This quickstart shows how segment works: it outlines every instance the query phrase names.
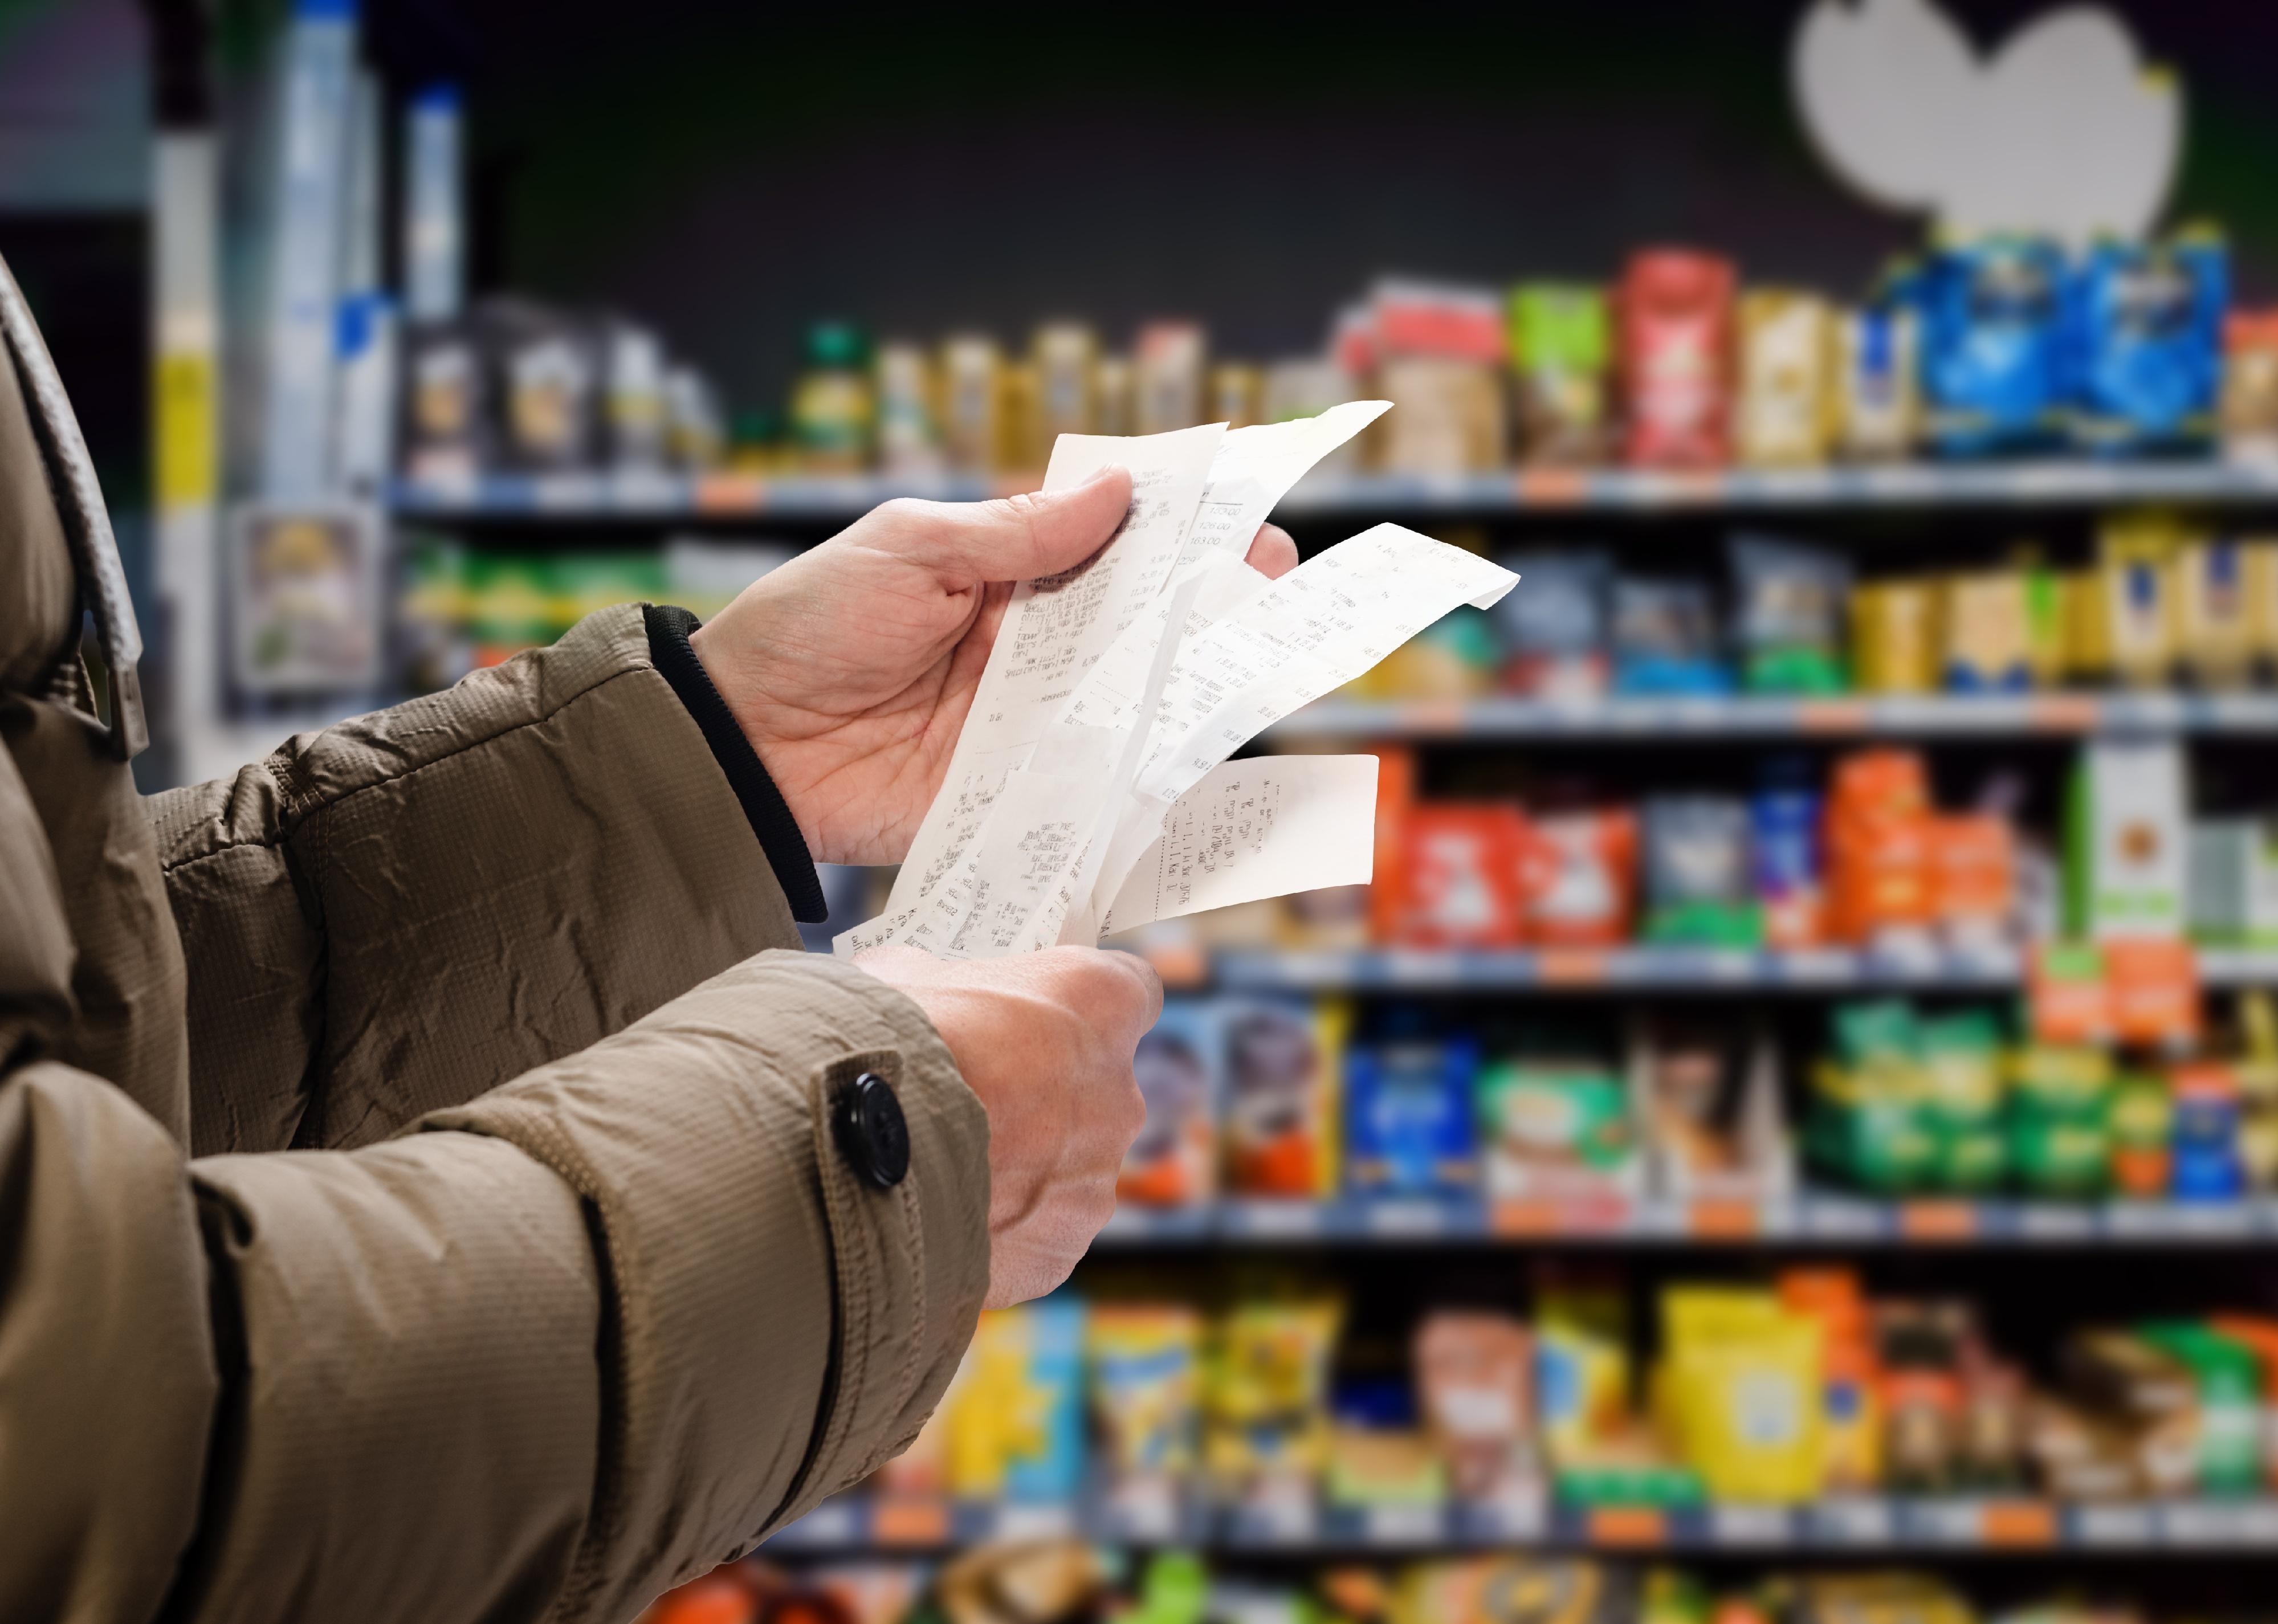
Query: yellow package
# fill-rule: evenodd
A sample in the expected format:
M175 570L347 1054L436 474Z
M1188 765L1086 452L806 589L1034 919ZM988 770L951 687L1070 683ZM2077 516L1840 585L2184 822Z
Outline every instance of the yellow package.
M1239 1305L1220 1319L1212 1340L1205 1391L1205 1457L1207 1468L1222 1498L1239 1500L1266 1488L1319 1478L1327 1463L1329 1367L1342 1316L1341 1306L1329 1299L1296 1302L1253 1302Z
M2168 515L2148 512L2110 519L2100 528L2094 588L2087 611L2088 642L2103 656L2102 666L2121 681L2137 686L2162 686L2168 681L2177 655L2177 622L2173 563L2184 544L2198 538Z
M1835 341L1830 306L1816 294L1785 289L1757 288L1745 293L1739 303L1739 360L1735 425L1737 454L1744 464L1770 467L1816 465L1826 461L1835 428Z
M2000 691L2025 686L2030 675L2030 634L2026 578L2021 571L2000 570L1955 574L1946 578L1943 588L1939 663L1945 688L1961 692Z
M2246 572L2246 548L2226 539L2202 539L2186 543L2176 553L2174 568L2178 643L2184 664L2196 682L2208 688L2244 687L2251 677L2256 654Z
M1072 1300L1056 1297L981 1315L960 1372L946 1440L949 1491L959 1498L1039 1502L1068 1498L1081 1488L1084 1423L1082 1396L1083 1307Z
M984 337L967 336L949 339L942 347L939 372L942 398L942 428L944 449L951 468L959 472L972 474L994 471L1002 438L1004 377L1003 360L995 340Z
M1670 1437L1715 1500L1762 1504L1793 1504L1814 1498L1823 1490L1822 1328L1815 1318L1788 1311L1770 1292L1676 1286L1663 1298L1666 1346L1655 1407Z
M2265 676L2278 675L2278 540L2251 539L2239 542L2250 641L2255 662Z
M1196 1468L1201 1387L1202 1323L1196 1309L1179 1304L1100 1306L1090 1311L1086 1333L1091 1407L1105 1452L1107 1480L1112 1488L1154 1480L1185 1480Z
M1537 1419L1544 1446L1554 1463L1578 1461L1624 1428L1629 1417L1631 1378L1624 1302L1617 1289L1576 1286L1542 1289L1536 1299L1535 1360Z
M1594 1560L1531 1556L1481 1556L1417 1563L1402 1575L1390 1615L1390 1624L1626 1624L1634 1603L1614 1569Z
M1032 346L1038 387L1037 408L1038 438L1046 454L1060 434L1097 432L1096 371L1097 344L1091 328L1078 322L1049 323L1036 329Z
M996 469L1019 476L1035 477L1044 468L1050 447L1043 429L1040 370L1033 361L1007 364L1003 372L1002 403Z
M1854 589L1850 600L1854 682L1861 690L1871 693L1923 693L1936 688L1936 599L1930 586L1920 581L1872 583Z

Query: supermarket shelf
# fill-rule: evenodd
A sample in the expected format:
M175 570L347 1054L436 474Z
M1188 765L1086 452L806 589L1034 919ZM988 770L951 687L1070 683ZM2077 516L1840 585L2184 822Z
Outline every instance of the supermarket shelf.
M1097 1241L1104 1249L1166 1248L1231 1243L1264 1247L1334 1243L1379 1247L1547 1241L1708 1247L1778 1243L1806 1247L1874 1247L1989 1244L2023 1247L2262 1246L2278 1238L2278 1198L2201 1203L2135 1200L2094 1202L1935 1197L1884 1200L1809 1191L1777 1201L1653 1198L1529 1199L1491 1202L1481 1199L1350 1198L1323 1201L1234 1199L1183 1208L1120 1208Z
M2278 467L2208 461L2131 463L2061 461L1973 465L1910 464L1783 470L1525 469L1473 475L1321 477L1303 481L1284 500L1281 511L1296 516L1374 515L1548 511L1650 512L1905 507L2041 506L2146 499L2251 504L2278 501ZM972 500L1032 484L1016 477L927 476L762 478L755 476L650 473L564 473L398 482L390 494L394 509L407 517L462 521L761 515L816 519L851 517L894 495Z
M1793 950L1632 946L1606 949L1473 950L1449 949L1226 949L1212 957L1207 972L1219 987L1245 991L1338 992L1576 990L1592 988L1711 992L1796 992L1870 990L2005 990L2021 985L2023 956L2015 949L1904 956L1837 948ZM2278 983L2278 952L2202 949L2197 957L2202 985L2223 987Z
M1464 738L1487 740L1579 739L1665 744L1672 736L1801 738L1866 736L1953 737L2075 736L2098 733L2252 735L2278 733L2278 692L2118 694L1913 695L1803 699L1755 696L1622 698L1565 702L1511 698L1375 703L1323 701L1276 722L1270 732L1282 737Z
M1379 1551L1483 1548L1524 1544L1598 1551L1912 1552L1951 1553L2036 1552L2129 1554L2168 1551L2221 1551L2278 1556L2278 1499L2204 1500L2070 1506L2029 1498L1828 1498L1801 1508L1729 1506L1667 1509L1649 1506L1378 1507L1363 1510L1285 1506L1273 1515L1248 1510L1213 1514L1171 1506L1138 1519L1065 1504L876 1503L848 1496L823 1505L768 1542L773 1552L925 1548L1075 1534L1106 1543L1188 1544L1227 1552L1303 1555Z

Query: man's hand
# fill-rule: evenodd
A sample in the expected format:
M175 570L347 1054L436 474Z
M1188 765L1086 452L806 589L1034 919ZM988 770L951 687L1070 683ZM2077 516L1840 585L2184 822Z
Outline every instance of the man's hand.
M873 510L837 536L758 580L691 639L695 652L774 781L816 860L864 865L899 862L940 785L1015 582L1074 568L1111 538L1131 502L1128 472L1112 467L1079 488L963 505L898 499ZM1295 568L1297 551L1285 533L1268 524L1252 543L1248 561L1272 577Z
M909 946L889 946L857 957L855 964L909 996L930 1020L989 1115L991 1190L990 1308L1000 1308L1044 1294L1063 1282L1113 1212L1120 1162L1144 1124L1145 1108L1133 1073L1135 1045L1162 1009L1161 982L1145 962L1127 954L1073 946L986 961L944 960Z

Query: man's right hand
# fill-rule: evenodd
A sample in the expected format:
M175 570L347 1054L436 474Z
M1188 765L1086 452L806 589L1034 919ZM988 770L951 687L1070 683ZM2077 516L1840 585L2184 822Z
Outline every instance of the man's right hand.
M1143 960L1118 952L1069 946L991 960L943 960L915 948L891 945L858 956L854 963L910 997L927 1015L987 1111L990 1125L991 1263L987 1307L1000 1308L1044 1294L1063 1282L1114 1211L1117 1177L1124 1155L1143 1125L1145 1111L1132 1065L1136 1044L1161 1011L1161 981Z

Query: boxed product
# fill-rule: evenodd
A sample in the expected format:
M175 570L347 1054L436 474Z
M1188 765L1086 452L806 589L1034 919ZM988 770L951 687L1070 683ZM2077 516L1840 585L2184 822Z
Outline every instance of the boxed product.
M2075 615L2084 668L2108 671L2136 686L2158 687L2167 683L2177 657L2178 610L2175 560L2191 533L2160 515L2137 515L2106 522L2099 535L2098 558L2088 591L2079 599Z
M1208 421L1203 415L1206 345L1202 327L1190 322L1156 321L1141 327L1134 345L1135 433L1143 435L1170 431Z
M2226 316L2223 333L2224 353L2220 413L2224 454L2232 459L2247 461L2278 461L2278 307L2233 310Z
M975 1329L954 1394L946 1437L948 1489L955 1497L984 1500L1065 1501L1078 1492L1083 1482L1086 1432L1082 1380L1085 1310L1077 1301L1054 1298L982 1314Z
M2166 244L2099 240L2078 261L2068 283L2075 400L2071 423L2075 442L2095 453L2202 450L2213 442L2221 377L2223 325L2228 294L2228 257L2221 242L2204 233L2190 233Z
M908 477L938 472L943 461L942 438L936 407L937 393L932 361L922 348L913 344L889 342L880 345L876 357L876 436L879 469L891 477Z
M1475 1045L1464 1040L1402 1040L1353 1048L1345 1058L1343 1090L1346 1105L1346 1184L1354 1193L1405 1196L1454 1194L1473 1190L1479 1183L1479 1161L1471 1096L1479 1059Z
M1823 799L1816 790L1800 785L1800 770L1773 771L1770 781L1751 800L1750 842L1756 896L1762 910L1766 945L1792 950L1814 946L1825 940L1827 927L1823 880Z
M1218 1154L1216 1126L1224 1048L1217 1006L1202 999L1167 999L1155 1025L1140 1040L1134 1060L1135 1075L1146 1102L1147 1122L1126 1156L1118 1181L1118 1200L1151 1206L1186 1206L1207 1201L1215 1190Z
M413 480L447 484L470 481L495 463L498 455L492 383L477 327L466 321L414 323L404 338L405 411L401 436L407 474Z
M1591 464L1604 459L1611 418L1607 398L1611 344L1609 312L1603 290L1589 286L1538 283L1514 287L1510 301L1510 354L1518 396L1520 457L1525 462L1541 464Z
M1506 561L1529 585L1526 592L1507 592L1492 611L1504 650L1503 686L1525 698L1583 702L1602 697L1609 681L1613 568L1610 556L1601 552L1525 553Z
M527 301L500 299L486 301L477 313L498 392L501 414L500 449L506 465L531 472L589 468L596 461L600 428L599 362L589 328L570 317Z
M2021 570L1962 572L1945 577L1943 586L1938 665L1944 688L1954 692L1980 693L2024 690L2032 683L2028 578Z
M1426 804L1410 808L1402 820L1403 850L1396 888L1399 902L1393 938L1397 943L1426 947L1490 948L1514 946L1519 940L1522 905L1520 862L1526 826L1517 808L1508 804Z
M1495 1201L1581 1198L1632 1194L1641 1187L1643 1169L1627 1086L1618 1069L1609 1062L1584 1054L1550 1054L1509 1056L1489 1064L1480 1074L1476 1097L1488 1193Z
M1632 255L1616 294L1616 346L1626 461L1645 467L1721 467L1731 460L1731 362L1735 273L1731 262L1712 255L1663 248Z
M1226 1088L1226 1183L1228 1194L1249 1197L1319 1198L1334 1193L1338 1184L1337 1103L1345 1018L1342 1006L1265 999L1226 1001L1220 1010Z
M2257 819L2226 819L2194 821L2190 826L2188 864L2190 933L2195 940L2213 945L2261 948L2278 947L2278 831Z
M1911 454L1919 428L1918 364L1919 327L1915 309L1892 301L1843 312L1837 316L1835 377L1838 443L1845 455L1860 460L1895 460Z
M1738 398L1734 438L1739 461L1760 467L1810 466L1826 461L1835 429L1837 401L1832 315L1825 301L1812 294L1790 289L1753 288L1742 294L1739 308Z
M2068 926L2074 934L2097 941L2131 936L2178 937L2183 934L2187 859L2185 766L2181 745L2174 740L2151 742L2100 738L2083 743L2067 801L2067 873Z
M1931 259L1917 291L1923 317L1924 438L1932 449L1945 455L1975 455L2047 448L2055 443L2064 425L2067 376L2062 255L2053 243L1992 236L1941 248Z
M1843 622L1851 579L1848 561L1831 553L1762 536L1739 534L1729 540L1735 639L1740 654L1744 685L1753 692L1822 694L1841 691L1846 687L1842 648Z
M1521 842L1523 937L1531 943L1547 947L1608 947L1629 940L1634 914L1638 842L1636 820L1626 809L1545 812L1525 821Z
M1032 353L1038 382L1037 410L1038 438L1046 454L1061 433L1097 433L1097 415L1096 393L1098 344L1094 332L1086 324L1058 321L1039 326L1033 338Z
M943 447L951 469L968 475L994 471L1004 433L1005 362L996 340L983 336L960 335L944 340L940 357L941 428Z
M1901 694L1930 692L1937 687L1939 666L1938 599L1934 587L1923 581L1895 581L1860 584L1850 595L1851 644L1851 678L1855 687L1867 693Z
M2253 672L2257 652L2250 578L2253 547L2228 539L2198 538L2185 541L2173 559L2176 635L2182 664L2200 687L2236 688L2244 686Z
M1448 1465L1454 1493L1469 1501L1506 1503L1533 1492L1539 1471L1534 1430L1533 1342L1525 1323L1503 1314L1441 1309L1426 1315L1415 1334L1413 1360L1421 1413Z
M1456 475L1494 470L1503 465L1506 439L1504 398L1499 369L1489 362L1435 355L1400 355L1385 357L1377 370L1379 390L1395 408L1380 420L1381 462L1387 471L1413 475Z
M1828 856L1828 915L1831 934L1838 941L1901 949L1927 942L1927 933L1935 918L1927 773L1918 751L1877 748L1850 753L1837 763L1828 803L1825 835Z

